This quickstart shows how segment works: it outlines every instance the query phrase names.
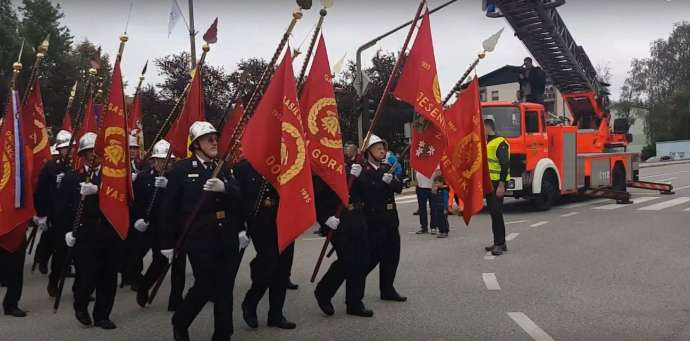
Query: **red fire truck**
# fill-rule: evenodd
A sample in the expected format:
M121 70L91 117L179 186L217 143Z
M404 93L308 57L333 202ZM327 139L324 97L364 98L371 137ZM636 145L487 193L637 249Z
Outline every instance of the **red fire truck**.
M541 104L521 102L482 102L482 112L485 118L494 119L498 133L509 141L511 152L511 180L508 186L508 195L527 198L535 210L548 210L561 195L580 194L610 198L620 203L629 203L628 187L657 190L665 194L672 193L672 185L638 181L640 154L626 151L628 143L633 139L628 133L629 123L623 119L615 119L611 130L609 125L610 115L608 108L608 85L601 82L584 49L576 44L555 8L564 4L566 0L495 0L497 10L486 14L490 17L504 17L549 77L553 85L560 91L572 117L552 117Z

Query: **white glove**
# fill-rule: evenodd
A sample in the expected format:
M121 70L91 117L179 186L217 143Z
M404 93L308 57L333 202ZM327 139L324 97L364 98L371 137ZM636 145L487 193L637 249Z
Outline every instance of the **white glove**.
M206 191L222 193L226 192L225 191L225 183L221 180L217 178L212 178L207 180L203 187L203 190Z
M138 173L134 172L131 177L132 178L132 182L136 181L136 180Z
M166 250L161 250L161 254L167 258L169 263L172 263L173 253L174 255L174 250L172 249L164 249Z
M393 179L393 175L389 173L385 173L382 177L382 181L387 184L389 184L391 183Z
M167 187L168 183L168 179L166 177L162 176L156 176L154 182L154 187L163 189Z
M362 170L362 166L359 164L353 164L351 167L350 174L356 177L359 177L361 174Z
M98 193L98 186L94 184L90 183L83 182L79 184L81 185L80 193L81 195L86 196L93 195Z
M76 243L76 238L74 237L72 232L69 232L65 234L65 241L67 246L70 247L74 247Z
M56 175L56 185L59 187L66 173L62 172Z
M47 230L47 217L42 217L34 216L33 219L34 224L39 228L39 230L43 232Z
M249 236L247 235L246 231L242 231L238 233L238 237L240 250L244 249L248 247L251 240Z
M329 228L336 231L340 223L340 219L334 216L331 216L326 220L325 225L329 227Z
M134 226L135 229L140 232L144 232L148 229L149 225L144 219L137 219L139 220L135 221Z

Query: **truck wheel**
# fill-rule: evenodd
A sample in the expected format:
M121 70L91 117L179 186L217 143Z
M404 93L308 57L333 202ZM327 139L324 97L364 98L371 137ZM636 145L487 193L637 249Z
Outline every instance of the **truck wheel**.
M613 190L624 192L627 188L626 181L626 174L625 169L620 163L615 165L612 174L612 186Z
M546 171L542 180L541 193L533 197L530 203L533 210L538 211L545 211L550 209L557 200L559 196L559 190L556 175L551 171Z

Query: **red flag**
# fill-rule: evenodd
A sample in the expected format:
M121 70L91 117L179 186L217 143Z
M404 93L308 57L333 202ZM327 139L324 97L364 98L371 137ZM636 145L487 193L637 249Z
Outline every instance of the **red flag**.
M270 182L277 191L280 197L277 218L278 246L280 253L316 221L310 164L307 160L307 149L302 126L300 108L297 102L296 86L292 66L292 57L288 46L283 60L273 77L269 86L258 106L254 115L248 123L242 141L244 155L254 168Z
M464 222L468 225L471 217L482 209L484 196L492 191L489 175L486 151L486 141L480 105L479 84L476 77L468 88L462 92L457 101L445 113L447 121L446 130L448 141L452 141L441 160L441 169L445 179L464 204L463 214Z
M196 121L201 121L205 120L203 90L201 80L200 64L196 66L192 78L192 82L182 111L173 125L166 135L165 139L170 142L173 154L179 157L184 158L188 153L188 138L190 126Z
M120 64L116 63L113 73L107 106L103 112L103 122L101 131L98 135L95 150L96 154L101 156L101 183L99 193L99 208L123 241L127 236L129 225L129 203L133 198L130 162L128 148L128 135L127 121L121 75Z
M130 135L135 135L137 138L138 145L142 147L138 156L138 158L143 157L142 152L143 152L144 140L143 129L141 95L137 94L134 99L131 112L128 115L128 127Z
M40 84L36 82L21 110L25 114L22 115L23 125L26 130L27 139L33 155L33 164L31 177L33 186L37 185L39 175L44 164L51 159L50 147L44 112L43 103L40 88Z
M86 132L98 133L98 127L96 117L96 106L94 101L92 97L90 96L87 101L85 114L82 123L78 137L83 136Z
M67 130L65 131L73 132L73 128L71 118L71 114L68 112L67 111L64 115L62 123L62 130Z
M212 24L203 36L203 40L207 43L209 44L213 44L217 42L217 31L218 19L217 16Z
M344 204L348 204L349 199L347 182L344 173L344 158L341 133L337 108L332 82L332 76L324 39L321 35L315 54L308 77L305 82L304 89L300 101L302 116L302 122L306 123L305 130L307 141L308 152L313 172L317 175L336 192Z
M12 233L15 229L23 227L35 214L33 199L33 188L31 179L33 158L28 137L33 127L26 127L21 113L19 96L17 90L11 89L6 112L0 132L0 237L8 235L2 242L2 248L11 249L13 245L19 245L16 238L25 238L25 234Z
M241 101L238 101L233 110L226 115L228 115L222 128L221 136L219 146L220 155L225 155L230 147L230 140L232 136L234 131L241 119L243 115L245 109Z
M446 146L444 133L445 127L445 122L433 47L428 9L424 16L409 54L406 58L404 67L393 95L413 106L415 110L421 117L416 121L413 133L410 160L412 167L427 177L431 177L438 164Z

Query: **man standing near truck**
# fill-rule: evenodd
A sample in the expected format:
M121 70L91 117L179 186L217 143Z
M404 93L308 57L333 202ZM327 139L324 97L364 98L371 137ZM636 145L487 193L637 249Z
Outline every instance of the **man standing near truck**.
M492 230L494 238L494 243L484 248L490 252L495 256L502 255L507 249L505 238L505 227L503 215L503 199L507 182L510 178L509 172L510 162L510 146L504 137L498 136L496 131L495 122L490 118L484 120L484 124L487 144L487 155L490 177L493 187L493 192L487 195L486 200L490 212L492 223Z

